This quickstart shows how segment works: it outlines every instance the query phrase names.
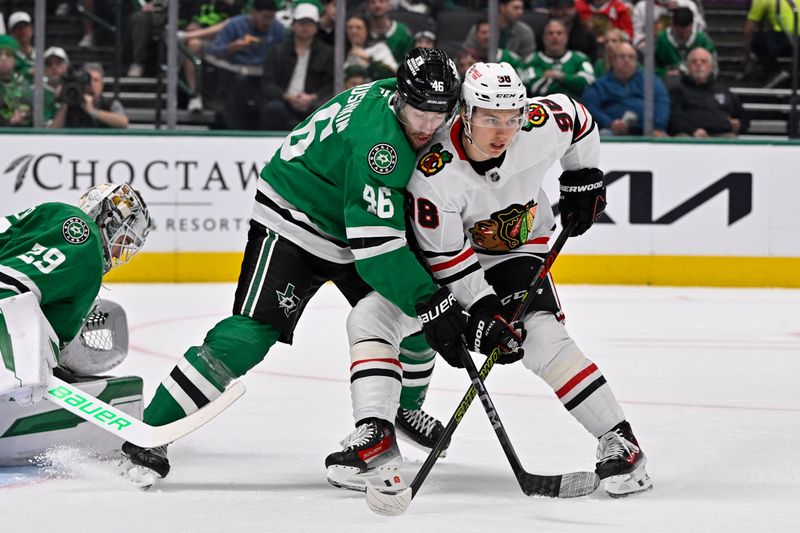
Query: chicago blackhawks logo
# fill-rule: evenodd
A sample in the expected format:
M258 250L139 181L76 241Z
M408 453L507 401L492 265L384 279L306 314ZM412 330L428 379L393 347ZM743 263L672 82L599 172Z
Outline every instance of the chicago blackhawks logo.
M451 153L443 149L443 146L440 142L432 146L429 151L422 156L417 164L417 168L426 176L432 176L442 170L447 163L451 162L453 157Z
M531 131L531 129L535 127L537 128L543 126L548 120L549 116L544 107L541 104L533 103L529 105L528 121L523 125L522 130L527 131Z
M62 235L67 242L71 244L81 244L87 241L90 235L90 230L86 222L78 217L69 217L62 225Z
M492 213L490 219L478 221L470 230L473 241L479 247L493 251L507 251L512 250L526 243L532 231L538 204L532 200L524 205L514 204L502 210Z
M391 173L397 165L397 154L395 150L391 145L385 143L381 143L372 147L368 155L368 163L371 169L378 174L383 175Z

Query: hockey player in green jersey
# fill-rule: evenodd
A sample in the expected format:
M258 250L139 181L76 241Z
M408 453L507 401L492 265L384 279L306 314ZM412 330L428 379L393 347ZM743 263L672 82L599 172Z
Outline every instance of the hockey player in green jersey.
M76 373L84 377L106 371L120 363L127 353L127 328L123 309L112 302L95 303L103 275L113 267L126 263L142 246L150 228L150 220L146 207L136 191L127 184L103 184L89 190L80 200L80 208L62 203L46 203L0 219L0 361L0 465L31 457L36 450L69 437L87 436L78 419L45 402L38 403L52 371L67 381ZM129 397L141 394L141 378L82 380L90 393L104 392L106 402L118 396L105 394L113 390ZM102 328L108 337L102 346L91 340ZM28 424L13 424L20 416L28 420ZM77 428L74 432L60 432L67 428ZM86 320L91 311L95 319Z
M159 387L143 418L150 425L163 425L181 418L218 397L228 384L261 361L275 342L291 343L294 328L307 303L323 283L332 281L353 306L375 290L402 311L405 338L419 329L414 306L439 310L426 323L426 332L435 330L443 341L458 337L466 322L448 291L441 291L407 247L405 237L404 192L415 163L415 150L425 145L454 115L460 87L453 62L439 49L413 49L402 59L397 78L357 86L332 98L292 131L261 173L232 314L209 330L202 345L191 347ZM351 356L351 389L356 425L381 444L354 468L360 474L399 460L394 426L431 445L443 425L419 409L436 356L417 334L400 349L400 339L366 336L352 315L347 321ZM143 487L170 472L165 448L143 449L126 442L122 448L129 461L128 476ZM396 398L388 409L375 410L373 395L385 388L388 381ZM400 398L400 388L404 381L417 389ZM330 467L338 459L329 457L325 467Z

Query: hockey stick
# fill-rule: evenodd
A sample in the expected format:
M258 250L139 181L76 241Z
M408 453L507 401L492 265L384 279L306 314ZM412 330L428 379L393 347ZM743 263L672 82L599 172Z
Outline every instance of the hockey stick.
M51 376L48 381L47 392L44 397L64 409L83 419L140 447L151 448L171 443L193 431L218 415L245 393L245 387L243 383L236 381L214 400L202 408L174 422L161 426L151 426L104 402L55 376Z
M379 487L367 484L366 490L368 507L377 514L388 515L398 515L403 513L408 507L437 460L445 443L449 440L469 407L477 392L476 387L473 383L467 391L446 427L444 432L431 451L410 485L405 489L398 491L383 490ZM562 475L546 476L526 473L518 460L512 466L522 489L527 495L539 495L553 497L574 497L586 495L594 491L600 483L595 473L587 472L570 473ZM511 322L518 320L524 315L533 299L543 284L551 267L576 224L572 218L561 231L512 316ZM480 371L480 378L485 380L500 355L499 349L495 349L487 358Z

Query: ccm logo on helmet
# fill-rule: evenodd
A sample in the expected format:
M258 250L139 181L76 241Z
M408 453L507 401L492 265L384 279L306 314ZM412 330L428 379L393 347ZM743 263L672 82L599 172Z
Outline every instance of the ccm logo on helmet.
M495 94L495 98L516 98L517 96L517 94L509 93L498 93L500 94Z
M583 192L601 188L603 187L603 182L602 181L591 184L575 186L570 186L560 185L560 192Z

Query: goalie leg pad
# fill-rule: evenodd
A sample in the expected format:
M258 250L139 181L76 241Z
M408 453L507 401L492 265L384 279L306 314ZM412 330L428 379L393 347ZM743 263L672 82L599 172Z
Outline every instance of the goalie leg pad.
M549 312L540 311L526 317L525 322L528 335L524 344L525 353L523 364L550 385L566 409L597 439L609 429L625 419L623 411L600 369L582 353L561 322Z
M59 351L59 342L57 336L39 307L38 301L33 293L29 292L0 301L0 395L11 393L16 401L22 404L34 403L40 400L48 379L57 363Z

